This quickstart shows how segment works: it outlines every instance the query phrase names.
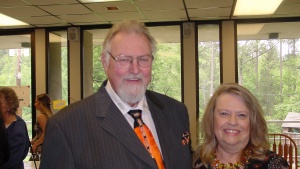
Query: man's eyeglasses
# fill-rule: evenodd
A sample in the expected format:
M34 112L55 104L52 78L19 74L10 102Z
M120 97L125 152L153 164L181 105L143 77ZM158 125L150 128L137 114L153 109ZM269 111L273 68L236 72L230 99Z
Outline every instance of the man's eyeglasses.
M153 56L151 55L146 55L140 56L136 58L131 57L133 56L120 55L115 57L116 56L113 56L109 51L108 53L115 61L118 67L124 68L128 68L131 64L134 59L136 59L139 66L144 67L148 67L152 64L153 58Z

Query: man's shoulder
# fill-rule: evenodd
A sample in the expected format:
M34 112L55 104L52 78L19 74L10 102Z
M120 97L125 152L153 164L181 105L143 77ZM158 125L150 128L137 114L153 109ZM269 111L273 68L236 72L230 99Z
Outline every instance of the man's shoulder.
M65 107L57 112L56 114L51 117L52 118L56 119L61 118L67 118L70 116L74 116L78 114L86 115L86 113L92 112L89 110L94 110L97 105L101 99L103 93L100 91L97 92L85 98L70 104Z
M147 99L153 100L157 100L163 102L173 102L174 104L178 103L179 104L183 104L183 103L177 100L176 99L164 94L149 90L148 91L147 89L146 94Z
M147 101L149 106L151 105L155 105L161 109L162 110L170 109L185 110L186 108L185 104L169 96L156 92L147 90L146 95Z

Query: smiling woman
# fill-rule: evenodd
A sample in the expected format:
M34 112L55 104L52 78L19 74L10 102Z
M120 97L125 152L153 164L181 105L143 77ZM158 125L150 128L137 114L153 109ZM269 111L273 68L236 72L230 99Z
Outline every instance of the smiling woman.
M215 168L219 169L224 168L228 169L249 168L254 168L254 166L262 169L265 168L284 169L289 166L286 160L277 154L269 150L268 131L266 122L264 118L262 109L258 101L250 91L244 87L234 83L220 85L209 101L202 119L202 132L203 138L202 142L199 146L194 155L194 168L198 169Z
M229 93L225 93L220 95L216 102L216 106L214 112L214 129L217 140L220 148L227 148L227 145L235 145L235 151L238 149L243 149L247 145L249 141L250 129L250 120L249 111L241 97L234 94Z

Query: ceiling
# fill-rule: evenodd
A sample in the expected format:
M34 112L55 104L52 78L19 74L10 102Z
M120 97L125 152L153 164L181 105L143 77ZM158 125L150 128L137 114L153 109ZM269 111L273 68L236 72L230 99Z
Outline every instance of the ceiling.
M109 24L126 19L136 19L145 22L185 21L202 20L221 20L247 18L268 18L291 17L300 17L300 0L284 0L277 10L274 15L262 16L238 17L232 17L235 0L127 0L111 2L93 3L84 3L79 0L0 0L0 13L4 14L29 24L29 26L0 27L0 28L5 29L31 27L45 27L70 26L104 24ZM107 10L107 7L112 7L114 6L119 7L119 10Z
M257 19L291 18L295 18L300 21L300 0L284 0L273 15L238 17L232 16L236 0L127 0L111 2L93 3L84 3L79 0L0 0L0 13L4 14L29 24L25 26L16 26L8 27L0 26L0 36L1 31L24 28L35 28L58 27L62 26L66 27L70 27L86 25L102 25L112 24L125 19L136 19L148 23L155 22L192 21L213 21L220 20L243 19ZM259 32L256 32L257 39L264 39L271 33L276 32L280 33L279 38L300 37L300 22L295 22L287 25L281 23L267 24L263 24ZM203 31L214 31L218 32L218 28L213 29L209 26L200 28ZM166 29L160 28L161 34L156 35L162 39L165 31L170 31L170 27ZM245 29L240 28L246 33L255 29L246 25ZM107 7L118 7L120 10L108 10ZM239 36L247 39L247 35L242 34ZM0 38L0 47L5 42ZM207 39L211 39L211 37L202 36ZM169 35L165 38L171 38Z

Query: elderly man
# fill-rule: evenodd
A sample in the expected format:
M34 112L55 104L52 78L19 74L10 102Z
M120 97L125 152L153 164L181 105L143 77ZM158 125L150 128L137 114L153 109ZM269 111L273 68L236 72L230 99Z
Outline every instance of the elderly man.
M156 47L156 42L150 34L144 24L133 20L128 20L113 26L109 32L103 44L103 48L101 60L108 79L96 93L89 97L68 106L52 117L47 123L45 139L43 146L40 169L136 169L187 169L192 168L189 132L189 121L187 110L185 105L167 96L152 91L146 90L151 80L152 64Z

